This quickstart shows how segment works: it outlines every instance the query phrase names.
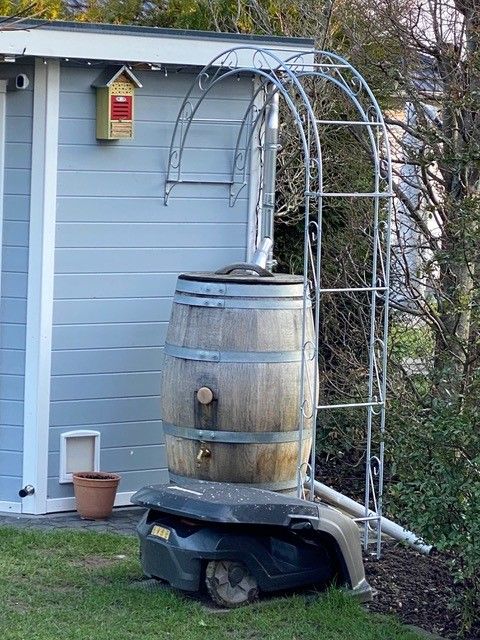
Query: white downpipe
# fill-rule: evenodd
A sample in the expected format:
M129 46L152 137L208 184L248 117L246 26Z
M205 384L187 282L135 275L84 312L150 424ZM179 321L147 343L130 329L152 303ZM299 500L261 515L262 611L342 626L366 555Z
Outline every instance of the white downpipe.
M314 480L314 494L329 504L343 511L356 518L360 518L365 517L365 510L364 505L361 505L350 498L342 494L318 481ZM381 521L381 528L384 533L396 540L401 541L414 548L422 554L428 555L433 551L433 546L427 544L413 532L409 531L398 524L382 516ZM372 517L377 516L373 511L369 511L368 515ZM306 485L310 486L308 478L306 478Z
M268 238L272 241L266 264L267 269L271 271L273 264L274 213L275 205L276 158L277 160L279 126L279 94L277 89L273 85L269 87L267 100L269 100L266 110L265 125L265 143L263 177L263 191L261 239Z

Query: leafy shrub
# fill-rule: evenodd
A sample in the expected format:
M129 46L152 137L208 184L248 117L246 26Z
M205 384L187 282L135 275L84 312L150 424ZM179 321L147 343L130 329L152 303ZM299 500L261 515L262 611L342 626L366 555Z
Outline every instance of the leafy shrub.
M388 486L389 508L397 518L408 525L437 548L450 556L452 569L457 580L462 581L467 589L467 597L462 603L454 603L461 608L464 629L471 627L480 608L480 451L478 445L478 436L480 424L480 409L475 407L460 414L450 406L433 406L425 416L417 410L409 413L404 404L392 408L396 418L390 429L392 434L391 453L395 462L394 472L396 480Z
M390 326L389 339L391 356L397 360L405 358L428 358L432 356L434 351L434 336L431 330L427 325L419 326L409 326L403 323L397 323Z

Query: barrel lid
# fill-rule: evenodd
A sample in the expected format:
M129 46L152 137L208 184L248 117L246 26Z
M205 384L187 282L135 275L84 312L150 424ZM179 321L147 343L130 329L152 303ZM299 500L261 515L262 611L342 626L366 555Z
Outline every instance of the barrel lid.
M189 273L183 273L179 275L179 280L226 283L249 284L272 285L291 285L303 283L303 277L299 275L285 274L275 274L271 277L262 277L255 274L232 273L228 274L217 274L213 272L193 272Z

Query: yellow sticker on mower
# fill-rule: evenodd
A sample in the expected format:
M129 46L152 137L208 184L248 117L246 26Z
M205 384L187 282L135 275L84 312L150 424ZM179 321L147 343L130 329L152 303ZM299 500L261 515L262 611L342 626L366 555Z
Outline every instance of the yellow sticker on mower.
M162 538L163 539L167 541L168 541L171 531L168 529L158 525L154 525L151 531L151 535Z

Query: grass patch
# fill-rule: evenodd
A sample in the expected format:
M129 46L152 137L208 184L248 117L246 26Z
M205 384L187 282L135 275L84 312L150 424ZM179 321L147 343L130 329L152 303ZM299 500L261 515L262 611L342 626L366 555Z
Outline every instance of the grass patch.
M168 591L140 589L133 583L142 576L137 554L137 540L132 537L71 531L45 533L0 527L0 639L6 640L191 640L319 640L418 640L419 636L402 626L394 619L367 613L356 603L338 591L332 591L312 601L300 596L273 600L263 604L216 615L205 611L199 603Z

